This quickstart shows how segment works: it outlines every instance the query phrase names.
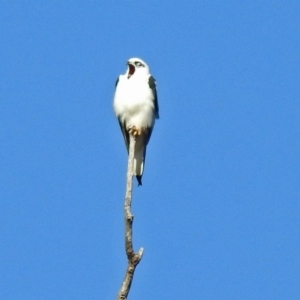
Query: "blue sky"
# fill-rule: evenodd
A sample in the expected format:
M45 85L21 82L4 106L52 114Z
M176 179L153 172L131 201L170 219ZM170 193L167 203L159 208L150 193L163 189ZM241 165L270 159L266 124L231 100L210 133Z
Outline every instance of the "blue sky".
M5 300L64 299L114 299L120 287L126 267L124 240L123 210L127 157L122 135L112 109L115 79L126 70L125 62L131 57L140 57L148 63L157 83L161 118L156 124L148 149L142 188L134 187L133 212L135 216L133 241L135 249L145 248L144 256L136 271L129 299L247 299L300 299L300 234L300 162L300 84L300 5L298 1L189 1L114 1L1 1L0 6L0 253L0 298Z

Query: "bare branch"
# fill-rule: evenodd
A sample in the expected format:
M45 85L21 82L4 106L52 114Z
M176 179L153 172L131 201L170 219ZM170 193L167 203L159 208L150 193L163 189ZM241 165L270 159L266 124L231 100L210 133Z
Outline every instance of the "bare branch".
M126 300L130 289L136 267L140 261L142 257L144 248L141 248L136 254L133 249L132 236L132 225L134 217L131 212L132 193L133 169L134 161L135 137L130 134L130 141L127 175L127 181L125 199L124 209L125 219L125 247L128 263L126 271L124 280L117 296L117 300Z

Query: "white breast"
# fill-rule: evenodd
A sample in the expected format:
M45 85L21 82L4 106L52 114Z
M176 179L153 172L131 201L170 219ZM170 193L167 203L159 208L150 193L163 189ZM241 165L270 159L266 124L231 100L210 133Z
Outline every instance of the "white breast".
M114 101L114 109L116 114L118 118L121 118L121 121L126 123L127 126L136 126L137 128L148 127L152 127L154 123L155 116L154 111L154 96L152 91L148 84L149 74L147 77L141 76L133 76L128 80L126 76L122 75L119 78L119 80L115 94Z

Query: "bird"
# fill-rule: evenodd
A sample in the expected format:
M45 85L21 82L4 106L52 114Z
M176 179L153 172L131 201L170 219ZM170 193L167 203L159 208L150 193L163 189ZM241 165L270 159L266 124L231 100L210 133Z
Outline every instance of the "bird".
M151 136L156 119L159 119L159 110L156 85L156 82L153 76L151 75L149 67L146 62L139 58L130 58L127 62L127 69L125 74L119 76L116 82L113 104L114 111L117 118L124 138L128 154L130 140L129 135L132 134L135 138L134 160L133 175L135 175L138 182L138 186L142 185L142 178L145 165L146 149Z

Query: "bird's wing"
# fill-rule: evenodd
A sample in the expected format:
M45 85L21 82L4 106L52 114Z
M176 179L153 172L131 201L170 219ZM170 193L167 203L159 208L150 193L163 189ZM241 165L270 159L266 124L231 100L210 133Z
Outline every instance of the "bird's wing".
M153 76L151 75L149 78L148 82L149 86L150 87L152 91L154 96L154 100L155 116L156 119L159 119L159 109L157 93L156 86L156 82Z
M153 76L151 75L149 78L148 82L149 86L152 91L153 95L153 99L155 114L155 118L158 119L159 119L159 108L157 94L156 86L156 82ZM147 145L150 139L152 133L153 127L149 127L145 133L145 139L146 145Z
M119 121L120 128L122 132L126 146L128 152L129 154L129 134L127 130L126 129L126 125L124 121L123 123L120 117L118 117L118 121ZM116 81L115 86L116 90L119 82L119 80L120 76L119 76Z
M123 135L127 150L128 154L129 152L129 142L130 138L129 137L129 133L127 129L126 130L126 126L125 122L123 122L122 123L121 118L118 117L119 124Z

